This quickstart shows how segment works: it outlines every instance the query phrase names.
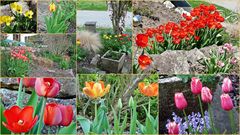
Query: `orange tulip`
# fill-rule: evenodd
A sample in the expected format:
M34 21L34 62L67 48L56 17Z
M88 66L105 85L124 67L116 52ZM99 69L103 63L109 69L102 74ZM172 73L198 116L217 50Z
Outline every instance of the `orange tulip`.
M85 87L83 89L83 93L87 95L88 96L93 99L97 98L102 97L109 92L110 88L110 84L108 84L105 88L104 83L103 81L95 82L97 83L90 81L92 82L85 82Z
M141 93L146 96L152 97L153 96L158 96L158 83L153 83L149 85L145 85L145 83L144 82L140 82L138 85L138 87L140 91L140 93Z

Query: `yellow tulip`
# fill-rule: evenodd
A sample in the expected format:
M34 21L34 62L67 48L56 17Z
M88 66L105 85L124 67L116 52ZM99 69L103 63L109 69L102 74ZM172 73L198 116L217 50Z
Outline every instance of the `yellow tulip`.
M85 82L85 87L83 89L83 93L93 99L94 99L102 97L109 92L110 88L110 84L108 84L105 88L104 83L103 81L95 82L97 83L90 81L92 82Z
M49 6L49 11L52 12L56 11L56 5L53 3L52 2Z
M30 11L26 11L24 15L24 16L30 18L28 19L32 19L33 14L34 14L32 10L28 10Z

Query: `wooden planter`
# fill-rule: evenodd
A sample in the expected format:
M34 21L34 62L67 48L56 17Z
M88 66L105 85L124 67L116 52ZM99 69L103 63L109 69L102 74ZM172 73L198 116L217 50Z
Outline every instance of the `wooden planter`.
M125 58L125 53L115 52L117 51L110 51L110 50L106 52L101 58L101 63L100 67L104 70L111 73L119 73L123 67L124 62ZM110 58L106 58L106 57L109 53L113 53L122 54L121 57L117 60L112 59Z

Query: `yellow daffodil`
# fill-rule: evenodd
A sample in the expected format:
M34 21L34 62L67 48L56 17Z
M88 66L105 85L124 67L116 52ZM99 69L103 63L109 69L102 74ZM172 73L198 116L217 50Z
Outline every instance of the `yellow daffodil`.
M102 97L109 92L110 88L110 84L108 84L105 88L104 83L103 81L98 81L100 82L85 82L85 87L83 89L83 93L90 97L90 98L94 99Z
M22 6L20 5L16 2L10 4L11 9L15 11L20 14L22 14Z
M14 17L8 16L1 16L0 19L0 24L6 23L7 26L10 26L11 23L14 19Z
M49 6L49 10L50 12L54 12L56 9L56 5L53 3L52 2Z
M77 39L76 42L77 45L80 45L81 44L80 39Z
M26 11L24 15L24 16L30 18L28 19L32 19L33 14L34 14L32 10L28 10L30 11Z

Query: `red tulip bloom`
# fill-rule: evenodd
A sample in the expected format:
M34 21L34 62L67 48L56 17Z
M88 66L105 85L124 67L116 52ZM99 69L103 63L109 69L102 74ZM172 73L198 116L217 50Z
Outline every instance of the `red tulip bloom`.
M232 81L227 77L228 78L224 78L222 86L222 90L224 93L228 93L232 91L233 89L232 85Z
M145 34L138 34L136 38L136 42L137 46L144 48L148 46L148 36Z
M200 37L198 36L194 36L194 38L196 41L200 40Z
M202 87L202 81L201 83L200 79L193 77L191 80L191 90L193 94L197 94L196 95L201 93Z
M50 126L55 126L59 125L62 121L62 115L61 110L58 105L59 104L53 103L48 103L45 108L44 115L44 121L45 125Z
M179 134L179 125L178 124L174 122L170 122L167 126L169 127L167 127L168 131L168 134Z
M1 123L9 130L14 133L20 134L18 133L24 133L28 132L33 128L37 121L38 117L39 116L35 116L33 119L33 114L34 110L32 106L27 106L22 109L19 107L17 106L13 106L9 109L7 109L4 111L4 115L6 119L6 123L4 122Z
M233 103L231 97L227 94L223 94L220 96L221 100L221 105L222 109L227 110L225 111L229 111L233 109Z
M146 35L148 35L148 37L152 38L154 33L154 29L152 28L148 28L146 31Z
M219 15L220 16L216 16L216 20L220 22L224 22L225 19L221 16Z
M181 110L185 109L187 106L188 105L186 100L183 94L184 93L175 93L174 99L176 107Z
M23 86L27 87L28 88L29 87L33 87L34 89L36 78L23 78ZM20 79L22 78L18 78L17 80L19 84L20 83Z
M201 98L204 103L210 103L212 101L212 97L211 90L207 87L203 87L201 91Z
M64 105L59 104L58 107L60 108L62 116L62 121L60 122L60 126L69 126L71 124L73 117L74 113L73 115L73 109L71 105L66 106Z
M52 78L37 78L35 84L35 89L36 93L40 96L47 97L54 97L59 93L60 89L60 87L61 87L59 82L56 79Z
M155 37L157 41L157 42L161 43L164 42L164 37L162 35L158 34L157 33Z
M140 55L138 59L138 62L140 66L140 68L144 70L145 69L149 66L150 66L150 65L152 62L152 60L149 56L145 55Z
M215 11L216 9L215 5L211 4L210 6L209 4L208 10L211 11Z

